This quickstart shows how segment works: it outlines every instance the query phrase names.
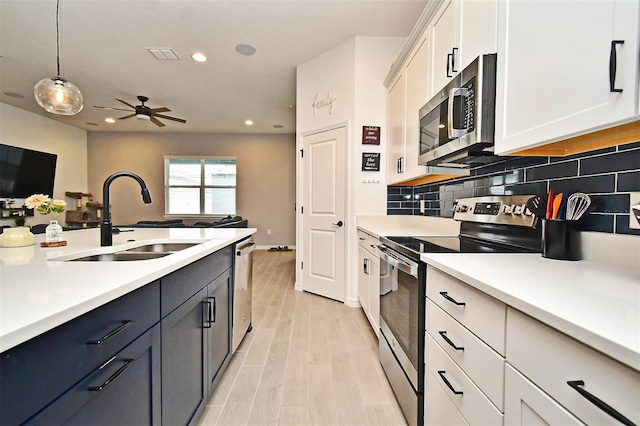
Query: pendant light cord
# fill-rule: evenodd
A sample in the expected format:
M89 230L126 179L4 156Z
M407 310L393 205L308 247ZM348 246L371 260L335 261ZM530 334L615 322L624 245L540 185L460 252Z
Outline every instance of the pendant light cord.
M57 0L56 13L56 32L57 54L57 78L60 79L60 43L59 22L59 12L60 0Z

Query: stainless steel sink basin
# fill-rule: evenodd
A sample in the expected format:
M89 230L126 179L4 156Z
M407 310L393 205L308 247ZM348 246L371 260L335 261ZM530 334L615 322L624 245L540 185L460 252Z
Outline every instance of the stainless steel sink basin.
M69 261L96 261L101 262L124 261L134 261L156 259L172 254L167 252L124 252L108 253L86 256L74 259L69 259Z
M172 253L186 249L192 247L198 243L155 243L137 247L122 251L119 253Z

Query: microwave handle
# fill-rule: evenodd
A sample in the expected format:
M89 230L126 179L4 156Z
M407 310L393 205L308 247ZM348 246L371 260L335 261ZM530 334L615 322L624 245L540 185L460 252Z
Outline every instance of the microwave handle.
M462 136L467 133L465 127L459 128L454 126L454 115L456 112L454 107L455 97L467 97L469 90L466 88L454 88L450 90L448 100L448 118L447 123L448 135L449 139L453 139Z

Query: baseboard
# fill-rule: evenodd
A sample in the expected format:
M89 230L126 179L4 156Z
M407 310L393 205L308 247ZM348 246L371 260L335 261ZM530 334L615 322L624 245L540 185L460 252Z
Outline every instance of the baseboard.
M358 298L354 299L349 298L345 301L345 305L350 307L359 308L361 307L361 303L360 305Z

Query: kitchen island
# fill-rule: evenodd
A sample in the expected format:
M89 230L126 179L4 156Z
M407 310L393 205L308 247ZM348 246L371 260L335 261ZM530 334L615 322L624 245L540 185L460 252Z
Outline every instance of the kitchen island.
M36 246L0 249L0 344L1 394L0 419L2 424L29 422L33 424L83 423L190 424L196 421L230 357L230 344L233 284L234 244L257 231L251 228L218 229L204 228L146 228L114 235L113 247L99 247L99 229L66 232L67 247L42 248L38 245L44 236L36 236ZM121 252L153 244L170 244L181 249L164 256L151 255L149 259L128 261L74 261L74 258Z

